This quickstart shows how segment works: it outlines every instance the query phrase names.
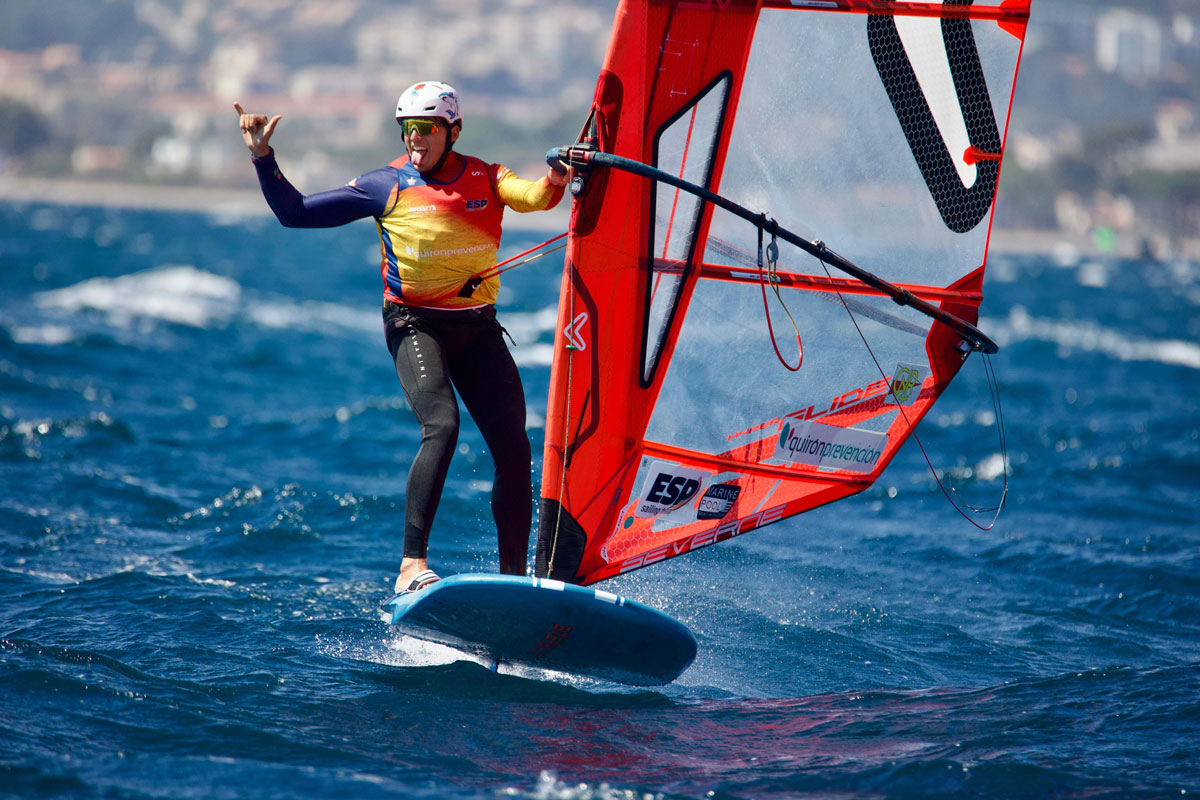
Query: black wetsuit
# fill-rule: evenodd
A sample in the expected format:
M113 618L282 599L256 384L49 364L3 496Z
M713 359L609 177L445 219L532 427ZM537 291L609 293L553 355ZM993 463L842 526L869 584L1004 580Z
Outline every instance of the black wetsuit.
M421 425L422 443L408 475L404 557L425 558L430 530L457 441L459 417L455 388L482 434L496 466L491 501L498 534L501 573L524 574L532 517L531 448L525 427L526 407L519 373L503 339L503 332L492 306L468 310L444 311L403 306L385 302L384 320L388 346L408 402Z

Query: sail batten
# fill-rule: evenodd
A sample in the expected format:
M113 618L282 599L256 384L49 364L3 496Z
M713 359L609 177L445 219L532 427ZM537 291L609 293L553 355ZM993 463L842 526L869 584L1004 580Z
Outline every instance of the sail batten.
M1015 77L1030 4L1026 1L742 0L622 0L584 139L559 151L575 169L576 193L569 232L548 407L537 574L585 585L670 559L851 496L873 485L973 352L996 347L975 327L983 294L992 211ZM803 356L799 369L781 363L774 336L792 318Z
M781 287L847 294L866 294L882 297L889 296L866 283L855 279L813 275L777 270L773 275ZM946 288L898 283L896 287L920 299L932 302L951 301L973 302L977 303L983 298L980 291L958 291ZM699 279L721 280L734 282L760 284L761 278L757 268L718 264L704 263L699 266L697 275ZM682 271L682 266L674 264L669 267Z

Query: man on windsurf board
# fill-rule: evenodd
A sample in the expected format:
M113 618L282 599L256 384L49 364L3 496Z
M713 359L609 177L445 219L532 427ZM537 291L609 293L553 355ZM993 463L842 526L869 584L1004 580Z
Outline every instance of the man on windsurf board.
M504 340L494 307L500 278L485 273L495 264L504 207L523 212L551 209L560 201L567 178L551 169L538 181L523 180L504 167L453 151L463 125L458 93L446 83L430 81L415 84L402 93L395 108L407 152L384 167L365 173L339 189L304 196L282 175L269 142L281 117L247 113L235 103L243 136L252 156L264 196L275 215L287 227L331 227L373 216L380 238L384 325L387 345L407 400L421 426L421 445L408 473L403 558L394 592L414 592L439 580L427 563L428 538L457 440L459 417L455 389L478 426L495 461L492 507L498 533L500 572L524 576L532 517L531 450L525 427L525 400L519 373Z

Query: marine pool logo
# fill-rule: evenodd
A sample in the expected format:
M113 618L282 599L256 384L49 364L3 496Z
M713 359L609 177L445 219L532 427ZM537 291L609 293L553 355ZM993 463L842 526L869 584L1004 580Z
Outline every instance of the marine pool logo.
M646 475L634 512L635 517L646 518L655 517L672 512L683 507L699 493L708 475L697 470L666 462L654 462Z
M824 469L871 473L887 445L888 435L854 428L842 428L812 421L798 422L794 427L786 420L782 426L775 455L787 463L799 463Z
M697 507L697 519L704 520L720 519L726 515L733 507L740 493L740 486L730 483L711 485L700 500Z

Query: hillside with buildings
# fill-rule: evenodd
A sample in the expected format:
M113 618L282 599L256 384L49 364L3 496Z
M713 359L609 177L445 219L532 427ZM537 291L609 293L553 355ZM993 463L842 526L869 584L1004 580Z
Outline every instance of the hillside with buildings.
M456 84L470 104L462 144L523 171L538 170L538 153L574 138L588 107L608 36L615 0L563 3L546 0L408 0L11 0L0 5L0 193L28 196L49 181L71 181L76 194L130 192L129 185L249 192L254 185L231 105L237 100L250 110L285 115L276 139L293 183L307 191L329 188L395 155L399 142L391 109L399 88L426 76ZM1011 125L997 223L1004 228L1054 232L1102 249L1145 247L1165 255L1191 248L1200 226L1200 121L1196 104L1200 83L1200 9L1192 0L1145 0L1136 5L1084 0L1036 0Z

